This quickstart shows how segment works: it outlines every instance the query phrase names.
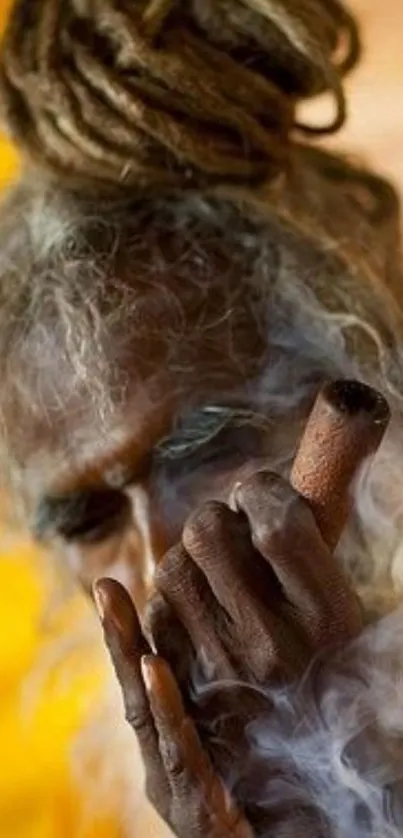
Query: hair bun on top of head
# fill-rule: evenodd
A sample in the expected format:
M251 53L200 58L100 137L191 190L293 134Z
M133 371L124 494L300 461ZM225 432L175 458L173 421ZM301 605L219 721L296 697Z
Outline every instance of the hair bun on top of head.
M138 189L183 188L271 178L286 165L291 128L309 129L295 124L295 108L300 99L328 90L335 94L336 120L322 131L336 130L344 120L343 75L357 60L359 48L356 24L338 0L15 0L3 44L0 70L2 103L10 133L29 159L44 166L58 177L66 176L71 186Z

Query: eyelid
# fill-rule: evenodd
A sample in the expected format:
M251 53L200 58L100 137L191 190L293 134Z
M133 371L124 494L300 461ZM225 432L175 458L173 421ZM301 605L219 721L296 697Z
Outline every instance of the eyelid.
M45 498L39 505L34 528L37 538L44 539L58 535L70 541L78 540L89 540L92 533L98 532L100 538L105 531L121 524L130 512L130 502L123 492L113 489L93 489L78 492L70 496L57 496Z

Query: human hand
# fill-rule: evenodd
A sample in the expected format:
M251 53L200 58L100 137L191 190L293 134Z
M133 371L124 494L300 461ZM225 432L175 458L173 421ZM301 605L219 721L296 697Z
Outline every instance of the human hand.
M168 664L160 657L153 655L143 635L134 606L127 592L117 581L104 579L96 583L94 593L103 628L105 640L123 693L126 718L136 734L146 773L146 793L151 803L178 838L252 838L252 829L215 772L208 754L203 748L194 723L186 711L177 684Z
M184 529L182 540L165 558L156 573L157 596L152 599L145 621L154 646L172 665L190 714L219 774L230 780L236 799L241 802L257 835L328 835L329 828L309 801L309 793L291 803L275 801L275 809L249 805L248 784L253 787L252 801L259 801L259 773L274 772L275 783L291 770L270 759L268 765L252 765L248 757L247 727L261 713L268 737L274 721L269 699L277 685L298 678L312 659L328 648L343 646L361 631L359 603L331 552L347 516L349 484L363 461L373 454L380 442L389 418L388 407L378 394L356 382L339 382L325 388L318 398L295 461L291 480L309 501L309 506L288 483L267 472L258 472L236 486L230 504L208 503L192 514ZM284 776L286 784L294 778Z
M151 650L142 632L136 612L128 594L117 581L105 579L96 583L95 596L102 621L105 638L123 693L126 717L137 735L146 773L146 792L150 801L178 838L245 838L266 834L269 828L279 838L291 834L300 838L324 835L323 826L313 812L304 807L294 807L292 811L279 810L268 817L256 810L251 813L253 826L228 792L208 752L203 746L187 703L186 709L177 684L170 668L162 658L151 654ZM164 603L164 618L158 607L163 600L155 599L151 610L155 627L165 631L166 635L175 646L174 660L190 661L186 644L180 649L175 644L183 628L174 612ZM236 691L231 691L230 699L239 725L243 727L245 720L253 705ZM232 738L239 746L238 757L242 754L239 733L232 726ZM213 712L220 716L222 704L213 702ZM184 678L184 666L179 672ZM159 609L159 620L154 620Z
M258 472L234 490L232 507L210 502L192 515L184 529L182 543L168 553L157 572L156 582L160 593L151 601L147 617L148 627L160 655L169 659L184 692L185 703L172 671L162 657L152 656L129 595L115 580L98 581L95 591L106 641L123 692L126 716L137 735L146 771L146 796L179 838L248 838L274 830L276 835L319 836L327 831L314 812L302 807L268 813L248 806L248 781L259 782L255 775L233 786L237 800L245 799L248 819L230 796L220 776L227 776L228 758L242 764L245 728L249 719L261 711L268 713L267 697L244 686L269 686L280 679L297 677L321 649L350 640L362 627L356 599L320 534L309 507L286 482L267 472ZM195 707L188 686L196 659L204 671L206 685L212 677L233 687L222 693L214 689L210 700ZM209 725L223 722L220 733L224 749L209 740Z
M156 570L155 583L159 593L150 603L146 619L149 631L161 655L170 661L182 683L185 652L192 646L193 657L210 677L223 680L236 679L259 685L298 676L315 656L324 649L345 643L357 635L362 627L358 601L343 571L324 541L309 506L286 481L268 471L258 471L233 490L231 506L214 501L206 503L190 516L183 530L182 542L169 551Z
M311 811L279 808L275 814L249 803L259 799L259 784L267 779L266 769L251 759L247 733L249 721L263 715L270 731L271 713L270 693L273 688L295 680L305 672L311 662L326 651L343 646L358 635L362 627L359 603L343 572L324 541L309 506L286 481L268 472L258 471L233 491L231 506L215 502L205 504L190 517L185 526L181 543L166 555L156 572L157 595L151 600L146 618L148 630L159 653L169 661L176 675L189 709L216 769L226 781L230 777L236 798L244 808L257 834L265 834L269 827L277 834L323 835L323 826Z

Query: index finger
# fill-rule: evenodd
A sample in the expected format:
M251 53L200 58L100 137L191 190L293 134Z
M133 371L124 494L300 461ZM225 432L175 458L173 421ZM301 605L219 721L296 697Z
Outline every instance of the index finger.
M152 652L143 635L138 617L131 598L123 586L113 579L101 579L94 584L94 595L103 628L105 640L115 672L121 687L126 719L135 732L144 764L149 797L163 816L165 806L163 802L168 801L169 793L166 777L159 750L158 739L141 672L141 657Z

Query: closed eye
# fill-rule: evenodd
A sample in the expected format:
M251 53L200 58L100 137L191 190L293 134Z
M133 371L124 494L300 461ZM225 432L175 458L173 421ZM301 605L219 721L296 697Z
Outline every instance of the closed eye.
M181 450L179 442L179 436L174 450L167 452L158 448L154 453L152 464L152 473L162 469L174 479L174 475L188 474L203 468L208 471L217 467L223 468L227 463L234 466L248 458L256 456L261 453L261 433L258 427L251 426L235 427L230 425L223 427L214 435L194 447L186 446L185 441Z
M57 535L70 542L96 543L122 529L130 517L130 502L124 493L118 490L110 489L89 489L75 492L69 495L57 495L45 498L40 504L36 514L35 531L38 538L46 538Z

